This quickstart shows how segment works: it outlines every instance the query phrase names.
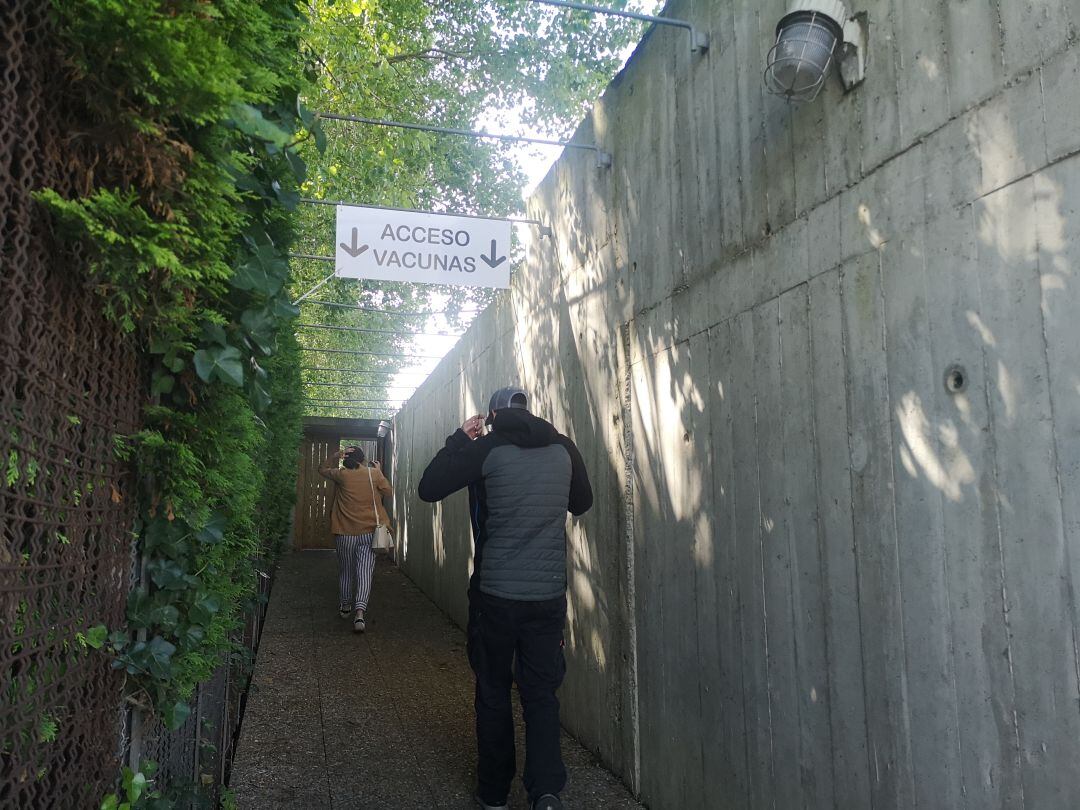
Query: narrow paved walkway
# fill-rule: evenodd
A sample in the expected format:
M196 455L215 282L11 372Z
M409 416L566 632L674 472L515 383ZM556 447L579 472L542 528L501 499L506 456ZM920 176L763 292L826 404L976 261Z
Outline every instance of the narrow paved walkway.
M277 572L231 780L240 808L324 808L388 810L411 808L470 808L475 776L472 674L466 660L464 634L396 568L381 558L377 567L366 635L356 635L336 613L336 561L332 552L303 552L285 556ZM563 747L571 781L563 796L568 808L640 808L625 788L574 740L564 734ZM510 803L511 809L528 807L518 778ZM519 711L519 774L524 751Z

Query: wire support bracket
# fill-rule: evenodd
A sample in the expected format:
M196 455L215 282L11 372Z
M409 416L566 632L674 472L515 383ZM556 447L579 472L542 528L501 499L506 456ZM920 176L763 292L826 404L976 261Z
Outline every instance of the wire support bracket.
M428 377L430 372L414 370L376 369L356 369L327 367L307 366L300 366L299 371L314 371L319 372L326 371L355 374L406 375Z
M307 347L300 347L301 351L324 353L393 358L402 358L431 359L438 360L442 359L442 355L415 354L370 352L349 350Z
M415 390L415 386L407 385L371 384L366 384L347 382L317 382L305 381L304 386L329 387L348 390L361 389L367 389L379 391L392 389L407 390L411 391Z
M707 51L709 47L709 37L707 33L698 30L688 21L611 8L569 0L529 0L529 2L583 11L598 14L628 18L655 24L683 28L689 32L690 38L691 51L697 53Z
M304 303L312 305L320 305L335 308L354 310L369 313L408 317L428 317L434 315L446 315L451 313L447 310L435 310L427 312L421 311L402 311L386 310L317 299L308 299ZM463 310L458 311L457 315L478 314L484 310ZM313 258L308 255L303 258Z
M305 398L304 401L310 403L316 402L321 403L363 404L370 404L389 405L393 403L402 403L408 401L407 398L391 399L369 399L351 400L335 398L328 399L322 398Z
M381 334L397 336L409 335L414 336L456 338L461 337L464 333L459 332L449 333L438 333L403 330L394 330L376 329L319 324L298 323L297 328L372 334Z
M455 217L501 221L522 225L535 225L540 232L541 236L553 236L551 228L538 219L518 217L491 216L482 214L475 214L435 211L430 211L419 209L358 203L340 200L323 200L312 198L301 198L299 202L311 205L340 206L373 209L377 210L427 214L435 214Z
M325 278L294 301L292 302L293 306L297 306L307 298L325 285L336 276L336 271ZM308 256L300 254L288 254L292 258L321 258L323 257Z
M602 150L598 145L525 136L519 136L456 128L427 125L325 112L319 112L318 117L322 119L343 121L368 125L389 127L484 139L529 143L595 152L597 168L610 168L612 164L612 155Z

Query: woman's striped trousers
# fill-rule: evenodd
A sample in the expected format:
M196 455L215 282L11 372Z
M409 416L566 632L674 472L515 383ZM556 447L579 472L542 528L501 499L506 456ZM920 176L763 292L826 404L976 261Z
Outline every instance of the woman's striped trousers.
M373 533L359 535L335 535L335 543L339 567L339 586L340 598L339 603L342 610L357 610L366 611L370 595L375 562L375 556L372 549Z

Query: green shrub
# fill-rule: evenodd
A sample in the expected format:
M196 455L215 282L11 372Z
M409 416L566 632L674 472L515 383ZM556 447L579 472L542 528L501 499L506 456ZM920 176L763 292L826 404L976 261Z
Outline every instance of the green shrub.
M307 169L294 147L307 138L322 140L316 120L297 102L302 73L297 44L303 19L294 0L52 0L55 33L68 75L65 106L81 131L76 156L87 168L82 196L66 197L49 188L36 194L65 240L79 243L84 262L75 266L100 295L105 313L137 340L147 372L144 423L137 435L117 438L118 453L134 461L140 486L140 519L135 529L146 566L146 583L130 596L125 627L88 627L78 640L112 655L114 666L126 672L129 698L158 712L167 725L176 729L191 713L186 701L234 649L231 641L255 592L257 559L277 552L289 528L301 415L298 350L291 323L298 313L288 300L290 223Z

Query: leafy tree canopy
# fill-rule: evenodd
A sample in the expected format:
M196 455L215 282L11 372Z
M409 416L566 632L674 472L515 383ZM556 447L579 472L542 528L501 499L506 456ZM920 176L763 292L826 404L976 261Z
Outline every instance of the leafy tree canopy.
M636 21L551 7L524 0L309 0L309 27L302 46L310 71L305 103L311 110L462 128L490 127L512 132L519 122L531 133L549 137L567 137L619 67L626 48L641 36L644 26ZM324 119L325 144L312 139L305 154L309 171L303 193L308 197L433 210L511 215L521 210L525 179L503 143ZM448 295L451 312L482 307L493 298L493 291L334 280L315 298L417 312ZM414 328L424 321L305 304L301 321L381 329ZM297 215L301 251L326 255L334 242L334 209L329 206L301 205ZM403 335L301 331L303 345L389 352L409 339ZM320 355L304 364L338 368L394 367L402 359ZM305 292L332 270L330 264L296 261L294 292ZM655 1L608 0L611 7L655 12ZM305 376L308 382L342 381L341 374L314 372ZM344 415L350 412L319 406L317 412ZM363 399L359 391L341 390L343 397ZM318 395L309 387L312 397L327 398L325 386ZM371 384L377 380L355 378L356 384Z

